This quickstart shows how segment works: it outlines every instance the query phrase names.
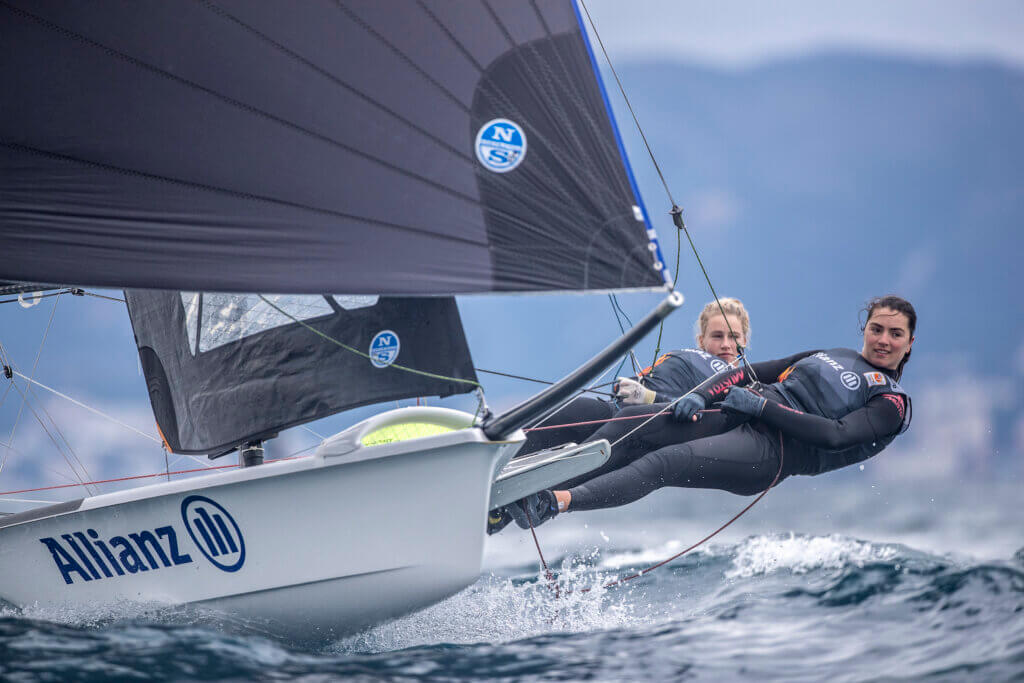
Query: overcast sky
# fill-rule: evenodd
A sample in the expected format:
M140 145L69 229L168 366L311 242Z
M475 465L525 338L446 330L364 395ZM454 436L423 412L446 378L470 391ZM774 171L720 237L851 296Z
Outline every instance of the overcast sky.
M843 48L956 60L983 58L1024 68L1024 1L1018 0L716 0L712 2L685 0L584 0L614 61L649 58L673 58L721 66L744 67L764 61L825 49Z

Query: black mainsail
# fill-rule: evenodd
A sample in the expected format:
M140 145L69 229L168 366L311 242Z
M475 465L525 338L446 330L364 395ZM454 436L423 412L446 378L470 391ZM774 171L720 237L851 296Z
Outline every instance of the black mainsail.
M0 233L4 247L0 280L192 291L437 295L472 292L652 288L666 284L639 197L635 193L574 4L568 0L380 2L376 0L285 2L262 0L161 1L73 3L8 0L0 3L0 91L5 93L0 125Z
M571 0L423 0L389 4L375 0L310 0L296 4L264 0L41 2L37 0L1 0L0 10L0 215L0 280L125 288L155 413L170 447L181 452L211 452L355 405L409 396L442 395L472 389L474 376L452 293L654 289L668 284L661 255L622 148L577 8ZM288 306L313 310L308 324L357 349L373 348L389 330L401 339L401 363L452 379L437 380L379 367L263 310L251 294L217 301L215 293L276 292ZM330 294L385 296L366 310L346 309ZM498 437L519 425L533 407L490 424L489 435ZM211 344L220 323L236 330L226 343ZM207 305L224 309L223 320L203 320Z

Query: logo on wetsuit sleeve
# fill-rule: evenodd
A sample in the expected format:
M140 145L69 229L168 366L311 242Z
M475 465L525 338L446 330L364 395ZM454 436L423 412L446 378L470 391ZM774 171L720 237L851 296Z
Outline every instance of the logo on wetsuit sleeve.
M864 376L869 386L885 386L887 383L886 377L883 373L877 372L865 372Z
M717 358L715 358L709 361L712 369L715 373L721 372L727 369L728 367L727 363Z

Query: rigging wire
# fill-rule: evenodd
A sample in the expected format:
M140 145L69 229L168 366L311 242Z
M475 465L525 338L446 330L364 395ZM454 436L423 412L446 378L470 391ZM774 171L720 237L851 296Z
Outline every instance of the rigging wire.
M95 490L90 490L84 479L91 479L87 471L84 478L83 478L48 428L43 420L36 412L34 407L20 387L14 385L16 391L22 396L24 403L35 417L41 428L65 461L68 467L79 481L79 484L72 484L69 486L84 486L91 495L95 495Z
M552 385L556 383L546 380L542 380L514 374L478 368L474 368L475 372L495 375L530 382L547 385ZM607 392L596 391L592 388L583 390L584 392L610 397L614 394ZM591 385L596 387L605 386L605 384L599 384L597 385Z
M59 292L56 296L50 315L31 370L31 374L35 376L40 357L53 321L60 296L63 292ZM13 445L15 433L20 421L25 405L26 400L23 394L23 400L13 424L7 441ZM6 456L0 463L0 472L2 472L6 464ZM30 386L27 393L31 394L31 388ZM5 373L7 365L5 362Z
M602 585L603 590L622 584L640 577L673 561L702 545L728 527L753 507L778 483L784 464L784 449L782 435L779 431L779 467L773 480L763 492L730 519L715 530L690 546L666 559L644 568L630 575L624 576ZM578 592L585 593L592 591L592 587L584 587ZM570 590L566 593L574 592Z
M95 408L89 406L40 382L32 379L14 369L13 374L35 385L69 401L74 404L134 432L139 435L157 443L162 444L160 439L144 432L113 417Z
M740 358L749 371L754 382L759 382L756 373L746 359L744 348L738 341L719 298L713 286L693 241L682 218L682 210L676 203L626 93L584 0L579 0L621 93L672 206L671 215L677 228L677 247L676 270L673 282L673 291L678 280L680 255L679 232L685 232L691 247L728 329L730 336L737 340L737 351ZM778 481L783 468L782 436L780 431L780 455L779 468L772 482L759 496L723 525L696 543L667 559L632 575L620 578L603 586L608 588L639 577L674 560L706 542L725 529L760 501ZM710 377L667 405L665 410L659 411L611 444L612 448L658 417L665 414L679 401L709 381ZM558 587L543 557L529 513L527 517L549 584L554 584L558 596ZM656 346L654 363L660 352L664 321L662 321ZM585 588L579 592L589 592L590 588Z
M626 321L631 329L634 326L628 316L619 304L617 297L613 294L609 294L609 300L621 334L625 334L626 329L620 318L620 314ZM641 367L632 348L624 357L613 376L617 377L621 376L621 371L627 359L631 362L634 371L634 375L639 375Z
M346 344L315 328L286 311L269 300L262 294L256 294L262 301L286 317L324 339L348 351L366 359L371 359L370 355ZM451 382L466 384L476 387L482 387L479 383L473 380L464 379L451 377L419 370L395 363L393 363L386 367L397 369L414 374Z
M701 259L689 232L682 217L682 209L677 206L673 206L672 214L674 222L681 231L685 233L693 252L726 325L731 338L736 340L738 358L742 358L742 362L748 370L755 384L759 384L759 379L751 364L746 359L745 346L739 343L740 337L734 332L715 289Z
M738 340L730 324L692 239L682 219L682 210L674 200L668 185L626 92L586 5L585 0L579 0L608 65L615 79L616 83L633 119L635 125L643 141L649 156L672 206L670 214L677 229L677 250L676 267L673 283L673 291L679 278L680 247L679 231L685 232L691 247L709 287L729 330L730 336ZM655 363L660 352L664 321L659 325L659 334L656 346ZM753 368L745 360L743 361L755 382L759 381ZM739 356L745 357L742 346L737 342Z
M40 294L31 298L35 300L53 297L59 297L64 294L70 294L74 296L88 296L114 302L125 303L124 299L99 294L76 287L65 288L45 294ZM8 303L23 302L20 298L0 300L0 304ZM36 291L50 291L44 288Z

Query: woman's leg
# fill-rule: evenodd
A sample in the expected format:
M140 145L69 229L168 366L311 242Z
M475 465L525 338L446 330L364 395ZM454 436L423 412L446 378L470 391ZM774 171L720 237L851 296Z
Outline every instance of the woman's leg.
M778 442L769 433L745 424L726 433L664 447L644 455L625 467L609 472L569 489L571 496L570 511L589 510L619 506L635 501L664 486L720 489L740 495L753 495L764 490L770 485L778 470L779 462Z
M582 425L530 431L523 446L517 454L518 457L541 450L570 442L582 443L603 425L600 424L586 424ZM553 414L539 426L573 424L581 422L590 422L609 419L616 409L614 404L593 398L578 397Z
M664 447L687 442L723 433L748 420L746 416L729 414L724 412L705 413L698 422L677 422L670 411L664 415L658 414L666 409L667 403L640 406L630 406L618 412L615 417L633 417L637 418L608 422L592 435L587 441L605 439L612 445L611 454L607 462L601 467L562 483L555 489L568 489L631 464L646 454Z

